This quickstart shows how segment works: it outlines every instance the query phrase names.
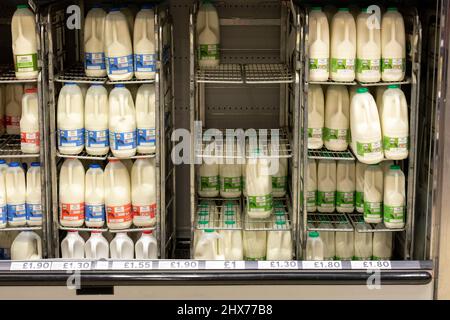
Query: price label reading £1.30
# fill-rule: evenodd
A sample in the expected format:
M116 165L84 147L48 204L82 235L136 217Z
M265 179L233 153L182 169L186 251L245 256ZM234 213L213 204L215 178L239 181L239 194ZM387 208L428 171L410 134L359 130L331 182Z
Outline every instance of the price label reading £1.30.
M354 269L369 269L367 270L374 269L391 269L391 262L389 261L351 261L351 268Z
M299 269L298 266L298 262L296 261L258 261L258 269L264 270L275 269Z
M52 266L52 262L36 261L29 261L27 262L12 262L10 267L10 271L42 271L51 270Z
M84 270L91 270L92 266L92 262L90 261L61 261L56 262L53 262L51 270L60 271L65 271Z
M190 270L199 269L199 263L198 261L190 260L169 260L167 261L159 261L159 269L178 270Z
M303 266L303 269L314 269L325 270L332 269L330 270L342 269L342 262L340 261L304 261L302 262Z

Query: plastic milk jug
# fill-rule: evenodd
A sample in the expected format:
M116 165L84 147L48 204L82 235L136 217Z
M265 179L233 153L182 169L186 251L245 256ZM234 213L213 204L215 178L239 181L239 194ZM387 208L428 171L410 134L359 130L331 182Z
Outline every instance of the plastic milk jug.
M85 248L85 257L88 259L94 259L92 260L101 259L109 259L109 244L105 237L103 236L101 232L97 231L92 231L90 238L86 241Z
M38 76L38 65L37 42L37 31L35 14L29 9L27 5L18 5L16 10L12 18L11 26L12 40L12 47L14 58L15 73L17 79L36 79Z
M325 146L328 150L335 151L344 151L348 149L349 123L350 118L349 113L349 107L350 105L348 91L346 86L334 85L328 87L326 95L325 117L324 140Z
M353 260L371 260L373 247L372 245L373 233L371 232L363 232L371 229L367 224L359 224L355 226L360 232L355 229L354 236L354 255Z
M406 201L405 192L405 177L399 166L393 165L385 176L384 181L384 196L383 207L384 223L387 228L403 228L405 224Z
M288 229L288 222L285 218L281 219L277 218L271 222L271 228L275 230L267 231L267 249L266 260L281 260L283 261L292 260L293 256L293 250L291 230Z
M41 200L41 187L42 189L41 180L41 171L39 162L32 162L27 172L26 181L26 215L27 225L32 226L38 226L42 225L42 213L43 215Z
M5 119L6 133L11 134L20 135L20 119L22 112L22 106L23 86L20 84L11 84L6 86L6 96Z
M309 81L327 81L329 77L329 71L330 41L328 20L325 14L320 7L313 7L309 17Z
M136 115L132 96L129 90L124 85L118 84L111 92L109 98L109 129L111 150L114 156L120 158L130 157L135 155L137 146L136 125Z
M0 170L0 228L5 228L7 224L7 206L6 185L6 171Z
M249 217L257 219L264 219L269 217L273 210L272 183L270 172L270 164L268 158L251 158L247 160L246 177L247 199L247 212Z
M119 80L130 80L133 76L133 50L129 27L125 16L118 8L113 8L106 17L105 22L105 54L107 74L110 80L116 81Z
M384 92L389 88L385 86L378 86L376 89L375 95L376 101L377 106L380 118L381 121L383 98Z
M66 236L61 243L61 251L63 259L83 259L85 256L85 242L83 238L79 235L78 231L68 231Z
M5 94L6 96L6 86L4 86L0 85L0 134L4 134L5 132L5 115L6 99Z
M135 251L136 259L158 259L158 250L157 241L152 231L143 231L139 240L136 242L135 247Z
M336 260L351 260L354 255L354 231L345 232L341 231L335 231L335 240ZM351 228L351 226L347 224L339 224L335 227L338 229L344 229Z
M39 119L38 112L38 101L37 88L31 89L26 89L22 99L22 115L20 121L21 149L23 153L39 153L40 149Z
M128 236L126 232L118 232L110 244L110 253L111 259L130 260L134 258L134 244L132 239Z
M373 12L368 12L366 7L357 17L357 49L356 72L356 79L362 82L379 82L381 79L381 71L380 67L381 55L381 32L379 28L377 28L376 23L373 18Z
M406 62L406 51L405 30L404 21L402 16L395 7L390 7L384 15L383 15L381 27L382 59L382 63L381 68L383 81L401 81L405 78Z
M351 136L352 140L351 145L354 153L360 162L368 164L375 164L381 162L384 156L382 148L382 137L380 121L377 107L373 96L369 93L367 88L359 88L351 103L350 114Z
M85 182L85 223L87 227L98 228L103 227L105 220L105 207L104 200L105 196L104 185L104 172L99 164L91 164L88 169L86 173Z
M408 119L408 108L406 98L403 92L398 85L391 85L383 94L381 111L380 115L381 125L383 136L383 148L386 159L399 160L407 159L408 155L409 126Z
M1 171L4 175L5 178L6 176L6 170L7 170L9 166L8 165L4 159L0 159L0 173Z
M11 246L11 260L37 260L42 259L42 241L40 236L36 233L32 231L21 231L14 240Z
M219 244L218 240L221 236L215 231L210 229L206 229L201 235L194 249L194 259L199 260L224 260L224 255L219 253Z
M392 256L392 238L393 232L375 232L373 236L373 249L372 260L390 260ZM376 229L382 229L385 227L381 224L376 225Z
M219 164L212 162L211 164L203 163L198 168L198 193L200 197L218 197L220 188L219 169Z
M349 12L348 8L339 8L339 12L333 17L331 29L331 61L330 65L331 79L335 81L341 81L346 82L353 81L355 77L356 40L356 27L354 17Z
M108 117L109 110L108 95L106 88L101 85L92 85L87 92L85 100L85 111L84 115L85 131L85 140L86 152L91 155L104 155L108 153L109 149L109 140Z
M244 258L246 260L258 261L261 260L266 260L267 248L267 231L256 231L244 230L243 233ZM245 224L250 228L257 228L261 226L261 223L257 221L259 220L248 218L248 223Z
M157 212L156 203L156 181L155 158L150 159L137 159L132 167L131 180L131 193L133 216L133 222L135 226L142 227L150 227L156 225L156 216Z
M241 164L222 164L219 166L220 186L220 193L221 197L226 198L233 198L240 197L241 193Z
M353 213L355 206L355 165L354 161L337 161L337 182L336 205L336 211L342 213Z
M323 90L321 85L309 85L308 104L308 149L321 149L323 146L323 133L325 121L325 106Z
M364 181L365 171L367 167L367 165L362 163L358 161L356 161L356 182L355 203L355 207L357 212L362 213L364 212Z
M378 165L369 165L365 171L364 180L364 221L367 223L379 223L382 221L383 205L383 173L382 168Z
M64 162L61 168L59 183L59 190L60 222L63 227L80 227L83 225L85 217L85 171L81 162L77 159L72 159L68 158Z
M155 29L154 12L152 9L151 5L143 5L141 9L136 16L134 27L134 34L133 38L134 50L134 68L136 79L154 79L156 72L156 65L157 59L155 41Z
M204 0L197 14L197 23L198 53L198 61L200 68L215 67L219 65L220 61L220 38L219 19L217 11L209 0Z
M156 149L156 128L155 124L156 120L155 91L155 86L152 84L144 84L139 87L136 99L136 114L137 136L137 152L144 154L154 153Z
M317 202L317 211L323 213L329 213L334 212L335 208L336 196L336 162L333 160L319 160L318 164L317 185L318 183Z
M271 154L274 158L271 159L273 165L277 167L276 173L272 174L272 193L273 197L280 198L285 196L287 191L288 175L288 159L285 157L288 153L284 144L280 143L277 148L274 144L269 144Z
M8 218L8 224L13 227L22 226L26 226L26 191L25 174L19 162L11 162L6 172L6 194Z
M335 232L329 231L320 231L320 237L323 243L324 247L324 255L323 260L333 260L335 256ZM319 223L320 228L329 229L334 229L333 225L331 223L324 221L323 221Z
M130 176L127 169L119 160L111 160L106 167L104 174L105 198L105 202L107 217L107 224L110 229L125 229L130 227L132 223L131 192Z
M309 159L308 162L307 174L306 189L306 202L307 212L316 212L317 208L316 203L317 205L317 165L315 160L313 159Z
M58 146L60 153L64 154L73 155L79 154L84 149L84 99L81 89L74 83L66 83L61 89L58 100L57 113L58 141Z
M85 72L88 77L103 77L107 76L106 69L104 48L105 30L105 26L106 12L97 5L94 5L92 9L88 13L85 19L84 32L85 67Z
M324 260L324 245L320 237L319 232L313 231L314 232L309 232L307 242L306 256L306 260L311 261L320 261Z
M219 230L219 234L222 238L219 238L219 252L223 254L225 260L243 260L243 239L242 230L237 229L233 229L237 224L236 215L228 215L225 211L225 214L221 215L220 222L224 228L230 228L223 230ZM231 210L227 211L230 212ZM235 213L234 211L231 212Z

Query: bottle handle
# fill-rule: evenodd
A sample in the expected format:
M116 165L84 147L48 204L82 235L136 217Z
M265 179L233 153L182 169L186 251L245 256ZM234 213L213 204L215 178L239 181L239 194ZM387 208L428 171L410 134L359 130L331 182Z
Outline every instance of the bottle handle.
M144 244L146 243L142 242L143 251L143 255L144 259L149 259L149 250L148 250L149 248L148 247L150 246L146 245Z
M68 241L69 253L69 258L73 259L74 257L74 250L75 242L71 240L72 241Z
M117 259L122 259L122 251L124 243L124 241L120 240L118 240L117 247L117 254L119 258Z

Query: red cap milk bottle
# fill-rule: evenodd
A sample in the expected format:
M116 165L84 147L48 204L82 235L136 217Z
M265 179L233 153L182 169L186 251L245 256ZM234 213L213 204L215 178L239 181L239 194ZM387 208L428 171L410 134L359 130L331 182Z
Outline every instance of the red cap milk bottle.
M88 90L85 99L85 110L84 114L85 128L85 140L86 152L90 155L104 155L108 153L109 149L109 140L108 119L109 107L107 90L102 85L94 84Z
M133 215L133 222L135 226L142 227L150 227L156 225L156 216L157 212L156 203L156 181L155 158L150 159L137 159L132 167L131 180L131 195Z
M137 137L137 153L146 154L154 153L156 149L156 129L155 124L156 120L155 103L155 86L152 84L144 84L139 87L136 98L136 115Z
M6 96L5 119L6 133L9 134L20 135L20 119L22 111L22 98L24 89L21 84L7 84L6 87Z
M6 188L8 219L8 224L13 227L22 226L26 226L26 189L25 174L19 162L11 162L6 172Z
M152 231L148 230L150 231L143 231L140 238L139 239L136 243L135 246L135 253L136 259L157 259L158 257L158 248L157 241Z
M88 77L105 77L106 75L105 55L104 50L105 24L106 12L97 4L90 9L85 19L84 30L85 72Z
M84 200L85 192L85 171L82 163L77 159L73 159L67 158L61 167L59 182L59 196L60 224L65 227L80 227L83 225L85 217L85 204Z
M39 153L40 149L39 119L37 87L31 89L26 89L24 94L22 98L22 115L20 121L21 149L23 153Z
M102 169L99 164L91 164L88 169L86 173L85 182L85 223L87 227L99 228L104 226L105 221L105 210L104 199L105 195L104 188L104 174Z
M134 68L136 79L154 79L156 74L156 65L157 59L155 41L155 15L151 4L144 4L141 9L137 14L134 23L133 48L134 48Z

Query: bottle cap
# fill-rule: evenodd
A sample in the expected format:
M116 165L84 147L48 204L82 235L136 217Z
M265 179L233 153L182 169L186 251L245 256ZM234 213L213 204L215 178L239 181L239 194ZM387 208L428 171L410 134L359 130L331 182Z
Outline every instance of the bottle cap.
M6 162L4 159L0 159L0 164L5 164Z
M154 232L151 230L146 230L141 233L143 234L151 234Z
M93 163L95 164L91 164L90 163L89 168L101 168L100 164Z
M389 12L397 12L398 11L397 7L388 7L387 10Z
M25 93L30 94L37 93L37 88L33 87L35 88L31 88L25 89Z
M312 11L322 11L322 7L318 6L314 6L316 7L312 7Z
M400 166L398 165L391 165L390 168L392 170L400 170Z
M309 232L309 237L314 238L315 238L319 237L319 233L316 231L312 231L314 232Z
M72 82L66 82L65 85L70 85L71 86L76 85L76 83Z
M120 8L114 7L115 8L111 8L110 11L111 12L116 12L120 11Z
M286 224L286 220L282 219L280 220L276 220L275 224L276 223L278 225L285 225Z
M397 85L389 85L388 88L391 89L397 89L401 86Z
M349 8L345 7L342 7L341 9L340 7L338 11L343 12L349 12Z
M26 4L19 4L18 6L17 4L17 9L27 9L28 7L28 5Z
M123 84L117 84L113 87L118 88L123 88L126 86Z
M9 167L19 167L20 166L19 162L11 162L9 165Z
M40 162L32 162L31 165L31 167L40 167Z
M368 89L366 88L357 88L357 93L367 93L368 91Z
M147 4L143 4L141 7L141 9L151 9L155 6L153 4L145 3Z
M232 220L226 220L225 223L227 225L234 225L236 222Z
M207 224L210 222L207 220L202 220L198 222L198 224L203 225Z
M216 230L211 229L207 229L203 231L206 231L204 232L211 233L215 231Z

